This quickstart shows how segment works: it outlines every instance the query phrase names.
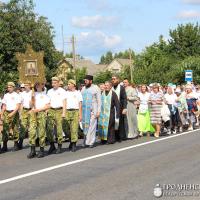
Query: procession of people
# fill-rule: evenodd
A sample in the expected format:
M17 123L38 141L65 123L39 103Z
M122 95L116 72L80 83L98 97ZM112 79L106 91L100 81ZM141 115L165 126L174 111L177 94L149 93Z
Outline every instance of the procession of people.
M199 127L200 105L200 86L189 83L182 85L177 85L170 83L164 86L158 83L153 83L149 85L132 85L127 78L121 81L118 75L113 75L112 79L98 85L93 84L93 76L87 74L84 80L84 86L78 87L75 80L69 79L66 86L58 77L52 77L52 88L47 91L44 83L38 82L32 85L30 81L27 81L21 85L20 91L16 91L15 83L8 81L6 91L1 102L1 114L0 153L4 153L8 151L8 141L13 140L13 150L16 151L23 149L24 139L28 136L30 151L26 158L30 159L36 157L41 158L48 154L54 153L59 154L63 152L63 142L67 138L69 142L69 151L76 152L79 138L79 132L83 132L83 137L82 148L93 148L98 143L103 145L108 144L112 144L126 140L134 140L144 136L153 136L157 138L163 135L179 134L185 131L191 131ZM39 144L39 151L36 151L37 139ZM48 152L45 152L45 145L49 145Z

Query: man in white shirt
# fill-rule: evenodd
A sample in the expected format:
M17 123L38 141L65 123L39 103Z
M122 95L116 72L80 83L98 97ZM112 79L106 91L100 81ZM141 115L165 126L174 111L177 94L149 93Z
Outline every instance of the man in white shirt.
M5 94L2 101L3 104L2 109L1 118L3 121L3 132L2 137L3 143L3 147L1 150L2 152L6 152L7 150L7 144L9 137L10 131L13 131L12 136L13 141L14 139L14 151L20 150L19 149L18 143L21 136L19 132L19 114L18 112L20 107L21 101L20 95L18 94L14 91L15 85L13 82L8 82L7 85L7 89L8 93Z
M36 147L36 141L37 135L39 138L39 142L40 150L37 156L39 158L45 157L44 156L44 151L46 135L46 122L47 112L46 112L49 107L50 100L44 90L44 84L39 82L35 84L36 93L35 91L34 96L34 108L30 111L35 115L35 119L30 126L29 142L31 147L31 150L27 157L30 159L36 156L35 145Z
M79 122L82 121L82 102L83 100L82 95L80 91L76 90L76 84L75 80L70 79L68 82L68 90L66 93L67 105L67 109L65 123L68 133L70 133L70 141L69 150L72 150L70 151L75 152L76 150L76 144L78 140L78 134Z
M32 122L34 121L34 117L31 112L30 112L33 106L33 100L32 96L31 83L30 81L26 81L24 84L24 91L20 93L21 97L21 111L20 115L21 123L21 132L22 138L20 138L19 145L20 150L22 148L23 140L25 137L25 135L28 130L30 126L30 124L34 124Z
M50 108L48 111L47 130L47 136L50 143L50 147L48 152L49 154L53 153L55 149L53 133L54 128L56 125L57 130L58 148L56 152L57 154L61 153L63 138L62 130L62 126L63 118L65 118L66 112L66 91L58 85L60 85L60 79L57 77L53 77L52 80L52 86L53 88L49 90L47 94L50 99Z

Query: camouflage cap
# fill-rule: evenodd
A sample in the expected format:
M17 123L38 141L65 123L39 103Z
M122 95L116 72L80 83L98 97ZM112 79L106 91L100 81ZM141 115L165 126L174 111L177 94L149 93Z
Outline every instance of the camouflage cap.
M57 77L52 77L52 81L58 81L59 83L60 79Z
M68 84L72 84L76 86L76 81L72 79L70 79L69 81L68 79Z
M9 82L8 81L7 86L15 87L15 86L14 82Z

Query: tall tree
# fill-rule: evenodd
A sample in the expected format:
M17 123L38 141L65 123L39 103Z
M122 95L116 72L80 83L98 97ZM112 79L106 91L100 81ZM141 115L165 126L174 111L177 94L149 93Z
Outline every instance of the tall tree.
M34 11L34 7L33 0L9 0L11 1L0 8L0 61L1 70L9 72L17 69L17 62L15 56L15 52L25 52L28 43L33 46L34 50L39 51L43 50L45 54L44 61L47 68L47 72L52 72L56 66L58 61L61 59L62 55L61 53L57 51L53 43L54 33L52 25L48 22L46 18L42 16L38 16Z
M112 62L113 58L113 55L111 51L108 51L105 55L101 56L100 63L101 64L110 64L108 63Z
M185 25L178 25L178 27L176 29L172 30L170 30L170 36L169 43L172 54L173 53L177 56L181 58L185 58L188 56L199 56L200 54L200 28L198 24L198 22L196 25L189 23Z

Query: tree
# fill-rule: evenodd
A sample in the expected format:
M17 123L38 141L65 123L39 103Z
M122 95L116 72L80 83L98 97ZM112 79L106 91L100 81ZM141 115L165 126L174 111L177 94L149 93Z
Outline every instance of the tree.
M112 76L112 73L110 71L106 70L107 71L97 73L94 78L94 83L98 84L103 83L106 81L107 81L111 80Z
M110 64L110 61L111 63L113 59L113 55L111 51L108 51L105 55L101 56L100 63L98 64Z
M185 25L178 25L178 27L176 29L172 30L170 30L170 36L169 43L172 54L173 53L177 56L183 59L189 56L199 56L200 54L200 28L198 24L198 22L196 25L189 23Z
M129 59L130 57L130 53L131 51L131 56L133 60L135 58L135 54L133 50L127 49L129 50L125 50L124 52L115 53L114 58Z
M17 61L15 57L15 52L25 52L27 44L32 44L34 51L44 51L44 62L47 68L47 80L49 77L48 73L53 74L58 61L62 58L62 53L57 51L53 43L54 33L52 25L49 23L45 17L35 14L33 0L12 0L0 8L0 62L1 70L8 72L17 72Z

